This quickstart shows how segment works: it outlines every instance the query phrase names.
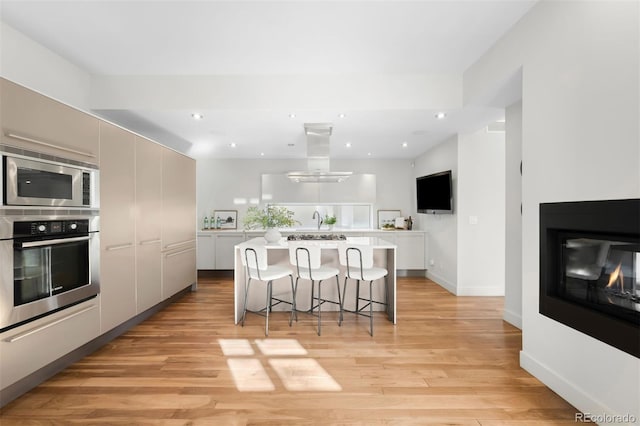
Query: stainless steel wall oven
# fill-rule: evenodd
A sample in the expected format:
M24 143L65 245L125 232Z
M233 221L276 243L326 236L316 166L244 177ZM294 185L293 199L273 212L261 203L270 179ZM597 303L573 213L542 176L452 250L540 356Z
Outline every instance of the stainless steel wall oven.
M0 332L4 331L88 299L99 294L99 215L69 215L67 216L0 216L0 263L2 267L0 274Z

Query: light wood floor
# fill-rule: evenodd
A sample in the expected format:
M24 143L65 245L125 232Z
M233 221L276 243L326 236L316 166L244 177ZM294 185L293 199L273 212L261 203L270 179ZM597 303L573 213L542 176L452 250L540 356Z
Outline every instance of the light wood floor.
M344 325L338 327L334 312L323 315L323 336L316 336L315 318L303 313L290 329L286 313L272 314L269 340L264 341L264 317L249 314L244 328L233 324L232 279L200 279L198 291L189 295L2 409L0 424L56 425L79 424L246 425L354 424L371 425L565 425L574 424L575 409L518 366L521 331L502 321L502 298L455 297L427 279L407 278L398 279L398 324L394 326L381 313L376 317L374 338L368 335L368 320L346 313Z

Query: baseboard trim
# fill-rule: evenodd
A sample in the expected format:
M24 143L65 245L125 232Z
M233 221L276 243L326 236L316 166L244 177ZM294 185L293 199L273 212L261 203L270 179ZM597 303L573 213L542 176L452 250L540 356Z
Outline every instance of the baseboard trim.
M396 277L421 277L423 278L427 276L426 271L427 270L409 270L403 269L401 270L396 270Z
M41 384L69 366L94 352L109 342L168 306L178 300L191 291L195 287L195 282L184 289L167 299L130 319L124 323L88 342L58 359L1 390L0 388L0 409L4 406Z
M457 295L457 286L455 283L451 283L442 277L427 270L426 277L442 287L446 290L455 295Z
M233 278L234 274L234 270L198 270L197 273L198 278Z
M578 409L580 413L589 413L593 416L606 416L613 419L617 418L621 419L625 417L616 413L608 407L571 382L567 380L562 376L524 351L520 351L520 363L521 367L530 373L572 405ZM630 425L629 422L613 422L607 422L607 425ZM634 413L627 413L629 415Z
M522 330L522 317L520 314L516 314L515 312L505 309L503 311L503 320L516 327L521 330Z
M498 287L465 287L457 286L457 296L504 296L504 288Z

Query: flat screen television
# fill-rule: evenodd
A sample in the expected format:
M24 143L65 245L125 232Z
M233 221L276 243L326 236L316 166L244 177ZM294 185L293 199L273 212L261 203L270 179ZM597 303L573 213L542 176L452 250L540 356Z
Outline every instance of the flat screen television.
M417 209L418 213L441 214L453 213L453 204L452 181L451 170L416 178L417 200Z

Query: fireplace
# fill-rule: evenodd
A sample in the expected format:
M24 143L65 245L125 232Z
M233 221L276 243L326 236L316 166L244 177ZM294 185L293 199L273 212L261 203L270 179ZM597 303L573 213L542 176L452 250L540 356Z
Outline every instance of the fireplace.
M640 358L640 199L551 203L540 204L540 291L539 312L544 315L630 354Z

